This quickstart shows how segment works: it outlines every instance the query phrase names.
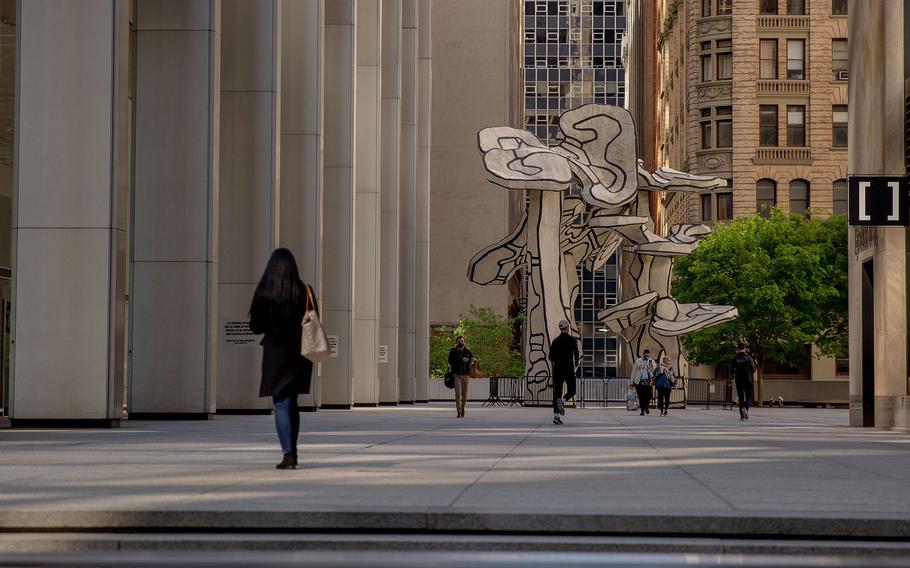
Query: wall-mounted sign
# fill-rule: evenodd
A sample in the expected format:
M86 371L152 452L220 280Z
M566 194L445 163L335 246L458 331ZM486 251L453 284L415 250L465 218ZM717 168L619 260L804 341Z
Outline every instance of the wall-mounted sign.
M378 362L381 364L388 364L388 345L378 345Z
M327 335L327 340L329 345L330 353L330 358L338 358L339 336L337 335Z
M910 226L910 178L903 176L850 176L848 180L849 194L849 224L855 226Z
M258 344L258 339L251 331L249 325L249 320L225 320L223 330L224 343L235 345L243 345Z

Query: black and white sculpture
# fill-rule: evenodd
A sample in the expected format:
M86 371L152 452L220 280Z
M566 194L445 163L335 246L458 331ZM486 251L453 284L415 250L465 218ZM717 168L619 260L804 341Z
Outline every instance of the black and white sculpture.
M526 130L504 127L487 128L478 133L479 146L490 181L507 189L529 191L529 207L512 233L476 254L469 263L468 278L481 285L503 285L520 268L528 272L526 355L526 375L543 378L552 374L546 355L550 342L558 332L558 321L568 319L577 335L573 309L579 290L576 268L582 261L590 271L601 267L625 242L634 259L628 268L635 284L635 297L603 311L598 316L609 329L624 337L630 356L648 347L655 354L668 355L685 371L680 345L681 335L735 318L737 309L729 306L679 305L670 294L673 258L693 251L699 239L711 231L705 225L679 225L671 228L666 238L655 235L647 207L649 191L710 192L726 185L724 179L693 175L663 167L652 174L641 167L637 158L634 122L629 112L616 106L588 105L564 113L560 118L561 141L557 146L547 146Z

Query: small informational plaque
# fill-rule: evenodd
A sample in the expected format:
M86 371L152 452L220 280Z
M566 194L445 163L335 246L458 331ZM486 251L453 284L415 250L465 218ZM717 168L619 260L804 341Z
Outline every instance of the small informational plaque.
M330 358L338 358L339 336L337 335L327 335L327 340L329 345L330 353Z
M378 362L381 364L388 364L388 345L378 345Z
M233 345L251 345L257 343L257 338L250 329L249 324L249 320L224 320L224 339L225 343Z

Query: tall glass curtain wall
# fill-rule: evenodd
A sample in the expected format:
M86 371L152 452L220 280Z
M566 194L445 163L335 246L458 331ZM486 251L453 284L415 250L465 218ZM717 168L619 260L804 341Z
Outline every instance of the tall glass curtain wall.
M0 0L0 414L6 415L9 404L10 337L11 285L12 232L13 165L16 63L16 0Z
M565 111L592 103L622 106L625 96L624 71L621 58L622 44L626 31L625 0L523 0L524 19L521 39L523 50L523 94L525 127L545 143L557 143L558 117ZM618 368L618 338L605 330L596 320L596 312L618 302L618 260L616 254L603 267L593 272L578 267L581 290L574 309L583 348L580 376L607 377L616 376Z

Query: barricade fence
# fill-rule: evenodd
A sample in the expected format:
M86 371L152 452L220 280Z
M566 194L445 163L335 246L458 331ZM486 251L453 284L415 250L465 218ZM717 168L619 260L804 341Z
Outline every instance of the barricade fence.
M552 405L553 397L553 382L550 374L518 377L496 376L489 379L490 388L489 396L482 406L522 406L547 407ZM713 406L732 409L734 388L731 381L722 379L680 378L671 393L670 408L684 408L689 405L704 405L708 410ZM612 377L604 378L578 377L576 381L576 392L575 401L578 408L593 407L608 407L611 403L625 405L628 390L632 380L628 377ZM656 407L656 389L651 402L651 407Z

